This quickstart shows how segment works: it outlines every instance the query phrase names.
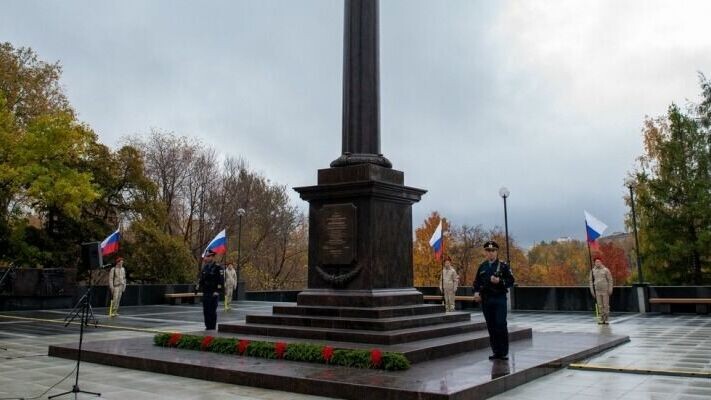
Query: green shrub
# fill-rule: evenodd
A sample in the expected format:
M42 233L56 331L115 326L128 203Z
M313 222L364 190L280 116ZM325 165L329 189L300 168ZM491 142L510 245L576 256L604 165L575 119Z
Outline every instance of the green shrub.
M323 346L319 345L311 344L296 343L292 344L289 344L285 353L284 358L288 360L298 361L315 362L322 362L322 350Z
M252 341L249 345L246 352L248 356L258 357L263 358L272 359L276 358L275 352L274 343L261 341Z
M406 370L410 368L410 363L408 359L404 355L399 353L385 352L382 357L382 365L385 370Z
M372 350L358 350L334 349L329 364L359 368L380 368L393 371L410 369L410 363L402 353L382 352L380 365L376 367L372 365ZM325 346L305 343L289 343L283 357L288 360L318 363L325 363L323 353ZM181 337L176 346L181 349L194 350L202 350L201 345L206 336L186 335L167 333L160 333L155 335L153 340L155 345L167 347L172 336ZM263 341L251 341L247 347L245 355L253 357L272 359L276 358L275 347L276 343ZM223 354L236 354L239 339L215 337L205 351Z
M235 339L227 338L223 338L215 337L209 347L209 351L222 354L235 354L236 350L235 346L237 341Z
M159 333L154 336L154 343L155 345L164 347L167 346L167 343L170 338L171 334L169 333Z
M178 348L181 349L196 350L200 350L203 337L192 335L183 335L178 343Z
M340 349L334 351L333 357L331 361L331 364L339 365L343 366L361 368L370 368L370 351L364 350L348 350Z

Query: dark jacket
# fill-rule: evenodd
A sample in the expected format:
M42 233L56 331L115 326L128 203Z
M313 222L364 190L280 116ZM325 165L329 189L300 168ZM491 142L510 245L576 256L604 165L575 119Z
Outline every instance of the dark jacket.
M205 264L202 268L199 281L199 289L202 291L203 295L211 295L215 292L220 293L224 285L224 269L218 264L213 262L209 264Z
M491 263L487 260L480 264L473 284L474 292L479 292L482 297L501 295L505 295L508 291L507 289L513 286L514 282L514 278L510 267L504 262L497 259ZM491 276L496 276L500 278L500 282L494 285L491 281Z

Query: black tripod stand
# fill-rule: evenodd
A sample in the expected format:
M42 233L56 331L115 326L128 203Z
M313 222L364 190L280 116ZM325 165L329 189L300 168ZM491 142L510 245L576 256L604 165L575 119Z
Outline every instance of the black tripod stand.
M100 393L85 391L80 389L78 384L79 376L79 369L81 360L84 326L88 326L92 322L96 328L98 322L94 316L93 310L91 305L92 291L93 290L91 272L90 270L89 286L86 293L81 297L74 308L65 319L65 327L68 326L78 317L80 318L80 329L79 344L77 352L77 363L75 375L75 383L70 391L69 391L47 397L51 399L68 394L73 393L75 394L75 399L77 393L83 393L96 396L101 396Z

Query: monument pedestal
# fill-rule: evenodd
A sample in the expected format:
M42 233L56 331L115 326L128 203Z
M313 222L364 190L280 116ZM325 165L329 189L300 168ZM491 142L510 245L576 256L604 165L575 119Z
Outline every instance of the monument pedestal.
M294 188L309 205L309 252L308 291L301 295L298 302L306 301L311 305L316 304L308 298L318 298L319 305L370 306L421 304L422 299L412 287L413 278L412 263L412 204L419 201L425 190L404 186L404 173L373 164L362 164L318 170L318 186ZM330 289L331 293L319 292L318 289ZM352 297L353 303L348 302L347 297ZM382 289L392 292L377 292Z
M472 334L476 336L477 343L489 341L478 333L486 333L485 323L471 321L470 313L460 312L446 313L443 305L424 304L422 294L413 287L412 252L412 226L411 207L426 191L405 186L403 172L372 164L360 164L319 170L318 185L296 189L310 204L309 257L308 288L297 295L297 306L274 306L271 315L247 315L244 323L220 324L218 330L223 333L309 340L330 341L388 346L410 343L418 350L412 362L471 350ZM530 330L516 331L512 339L531 338ZM443 342L431 339L452 338Z

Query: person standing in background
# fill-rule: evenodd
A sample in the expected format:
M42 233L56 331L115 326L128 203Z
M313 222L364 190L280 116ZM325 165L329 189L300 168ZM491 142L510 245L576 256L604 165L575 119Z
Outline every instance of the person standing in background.
M229 262L225 270L225 299L224 306L225 310L232 310L231 304L233 296L233 293L237 285L236 271L232 262Z
M124 262L123 258L119 256L116 260L115 266L110 269L108 280L109 287L112 297L109 309L109 317L119 316L118 311L122 294L125 290L126 286L126 277L125 270L123 266Z
M614 282L611 273L608 268L604 266L600 257L596 256L594 259L594 266L591 271L589 279L590 291L596 302L600 314L598 324L609 324L609 314L610 310L609 301L611 295L613 291Z
M456 292L459 281L459 277L451 262L451 258L447 255L445 259L442 279L440 281L440 289L443 293L447 313L448 312L455 311Z

